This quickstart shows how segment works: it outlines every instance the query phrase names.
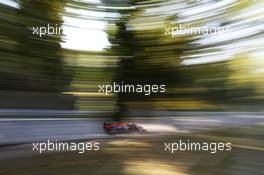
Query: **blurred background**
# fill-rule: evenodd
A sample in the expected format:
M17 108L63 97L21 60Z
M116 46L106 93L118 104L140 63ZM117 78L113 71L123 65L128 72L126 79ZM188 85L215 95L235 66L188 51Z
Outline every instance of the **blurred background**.
M264 65L264 0L86 0L0 0L0 137L3 156L0 161L4 163L0 169L0 174L36 174L56 172L60 174L87 174L86 158L80 157L79 163L86 166L75 171L76 162L68 172L52 169L40 169L53 163L48 161L38 165L31 164L35 158L15 158L17 165L22 166L20 171L13 170L11 160L15 151L6 145L28 143L36 140L55 139L89 139L109 137L101 129L101 122L111 119L136 120L150 130L150 141L125 140L136 149L123 148L124 152L114 152L120 146L124 146L123 142L102 141L108 148L98 157L94 156L88 161L95 160L102 161L109 158L117 159L127 154L130 160L116 161L114 165L106 162L93 165L93 167L104 166L102 170L89 169L90 174L177 174L264 174L260 163L263 159ZM187 137L204 132L205 139L220 138L235 142L239 149L231 153L211 159L202 154L181 153L183 157L179 161L159 153L164 157L155 157L150 150L161 143L162 137L157 136L161 133L170 134L175 138L184 131ZM166 93L150 94L152 95L112 93L108 95L99 92L98 85L110 84L114 82L123 82L127 84L166 84ZM173 38L165 33L165 26L178 26L181 25L197 26L228 27L229 29L217 35L205 34L175 34ZM49 25L56 25L62 28L62 35L45 35L41 37L33 34L32 27ZM51 161L60 161L74 158L73 154L51 155L56 158ZM143 161L146 172L135 172L134 168L139 170ZM133 159L134 151L139 152L142 158ZM20 153L24 153L29 148L19 147ZM213 162L213 165L203 164L204 161ZM43 159L37 155L36 160ZM26 162L22 165L19 161ZM152 136L158 137L153 140ZM25 166L29 167L22 171Z
M119 110L136 111L156 110L161 111L174 110L263 111L263 77L264 73L263 52L263 2L255 0L229 1L192 0L180 1L134 1L130 0L120 1L116 0L42 1L38 0L26 1L0 0L1 11L0 46L1 75L0 88L1 92L0 107L7 109L73 109L114 113ZM114 80L119 82L123 81L128 84L145 83L166 84L166 94L153 95L147 98L139 94L128 95L112 94L107 96L98 92L98 84L111 84ZM165 26L179 26L179 24L193 26L231 27L223 33L216 35L204 35L176 34L174 38L165 35ZM47 35L40 37L32 34L32 26L47 26L47 24L62 26L62 35Z

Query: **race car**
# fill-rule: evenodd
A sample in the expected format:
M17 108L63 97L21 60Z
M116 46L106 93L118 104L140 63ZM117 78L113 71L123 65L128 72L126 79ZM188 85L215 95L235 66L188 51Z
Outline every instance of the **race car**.
M146 130L142 127L134 123L128 122L105 122L103 125L104 130L109 134L127 133L134 132L146 132Z

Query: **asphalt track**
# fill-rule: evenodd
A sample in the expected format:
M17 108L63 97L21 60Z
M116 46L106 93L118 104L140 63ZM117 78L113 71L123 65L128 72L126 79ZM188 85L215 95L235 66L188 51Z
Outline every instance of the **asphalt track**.
M109 135L105 133L102 127L102 123L110 119L99 118L101 119L93 118L89 119L79 118L60 118L67 115L70 112L73 114L78 111L68 111L32 110L0 110L0 145L16 144L38 142L50 140L73 140L84 139L107 138L118 137L115 135ZM264 125L264 113L234 112L155 112L150 113L146 113L144 118L131 117L128 121L135 122L147 129L149 135L166 134L184 132L194 132L217 127L232 126L236 127L241 126L245 126ZM41 118L22 118L21 115L26 116L24 115L32 116L41 115ZM88 114L85 112L78 112L79 115ZM56 116L61 116L59 118L52 118ZM125 137L129 137L130 135L125 134ZM147 116L149 115L154 117Z

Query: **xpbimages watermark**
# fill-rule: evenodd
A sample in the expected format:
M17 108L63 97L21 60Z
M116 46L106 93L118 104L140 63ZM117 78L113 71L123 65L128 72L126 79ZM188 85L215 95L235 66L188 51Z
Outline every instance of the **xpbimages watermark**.
M34 26L30 28L32 31L32 35L36 35L40 37L40 38L44 35L61 35L62 33L62 27L57 24L53 25L49 24L46 25L48 26Z
M165 34L166 36L170 36L173 38L178 35L201 35L205 34L206 35L210 35L215 36L219 34L223 34L223 33L231 28L230 26L191 26L188 24L182 25L184 24L180 24L176 26L170 26L172 25L165 26Z
M142 93L147 96L153 93L163 93L166 91L166 87L164 84L160 85L156 84L143 84L145 85L137 84L126 84L122 82L121 83L113 82L113 84L108 84L98 85L98 91L101 93L105 93L105 95L108 95L110 93Z
M100 143L98 142L78 142L80 143L72 142L65 142L53 141L47 140L47 142L36 142L32 143L32 150L41 154L41 153L51 151L72 151L76 151L81 154L85 152L86 151L98 151L100 148Z
M207 151L211 153L212 154L214 154L220 151L231 151L232 149L232 145L230 142L224 143L226 142L192 142L189 140L180 140L176 142L165 142L164 145L164 151L167 151L173 154L178 151Z

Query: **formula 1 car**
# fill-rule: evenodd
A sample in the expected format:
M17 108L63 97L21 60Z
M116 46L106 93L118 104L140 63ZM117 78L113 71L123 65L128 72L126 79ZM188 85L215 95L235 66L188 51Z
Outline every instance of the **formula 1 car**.
M141 132L139 133L146 132L146 130L142 127L134 123L128 122L105 122L103 126L104 130L109 134L127 133L136 132Z

